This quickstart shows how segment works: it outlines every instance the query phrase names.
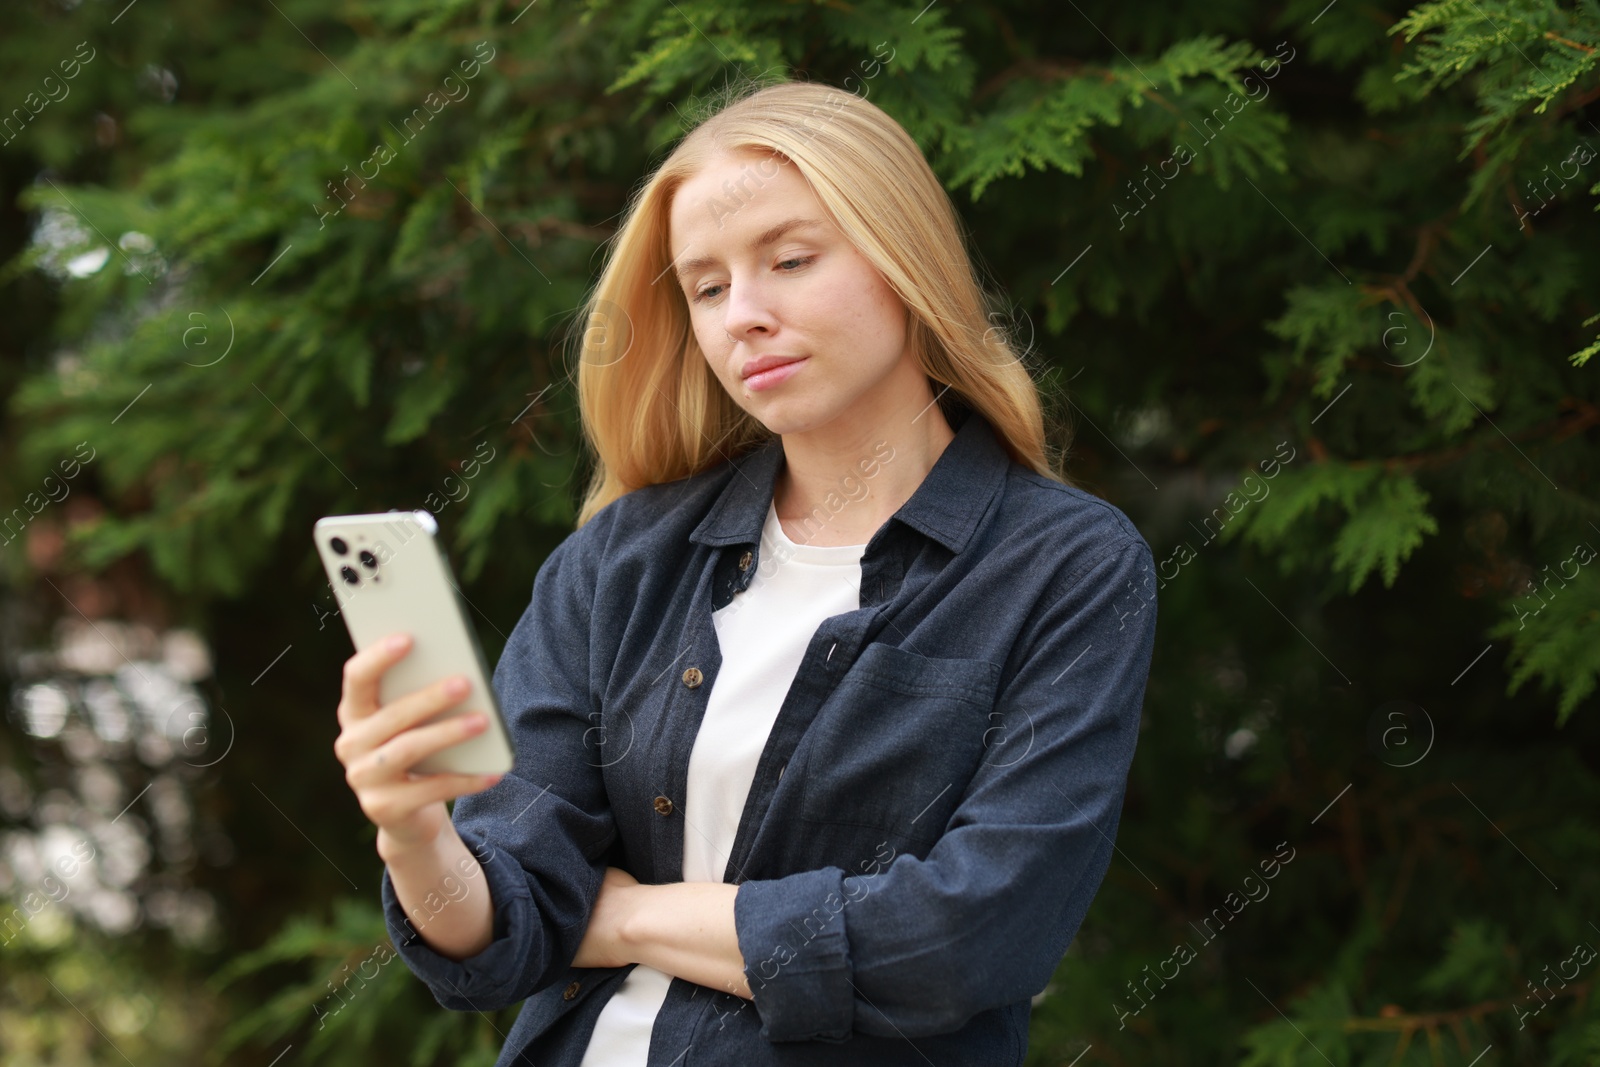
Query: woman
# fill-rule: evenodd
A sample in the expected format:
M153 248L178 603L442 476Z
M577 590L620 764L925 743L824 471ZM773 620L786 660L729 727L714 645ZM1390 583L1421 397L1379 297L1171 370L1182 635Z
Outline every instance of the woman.
M378 678L404 651L369 649L347 662L336 752L379 838L385 915L399 954L446 1008L488 1011L527 999L498 1061L548 1065L1021 1064L1030 1007L1069 945L1108 866L1152 652L1155 615L1150 548L1119 509L1066 483L1047 460L1040 400L1027 370L990 326L954 209L910 136L875 105L823 86L787 82L742 96L693 129L636 195L593 297L577 375L582 417L598 463L577 527L545 561L493 677L516 747L516 767L501 779L409 775L409 765L483 727L482 715L417 725L460 698L442 684L378 708Z

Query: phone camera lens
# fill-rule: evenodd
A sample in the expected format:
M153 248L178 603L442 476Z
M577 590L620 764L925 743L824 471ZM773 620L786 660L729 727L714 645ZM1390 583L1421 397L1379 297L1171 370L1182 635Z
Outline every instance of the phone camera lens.
M357 572L351 567L347 565L343 565L340 569L340 573L343 578L348 584L355 585L359 584L360 578Z
M330 546L335 553L342 556L348 553L348 545L342 538L334 537L329 542Z
M370 569L375 570L378 565L377 558L369 551L364 549L359 552L358 557L363 565Z

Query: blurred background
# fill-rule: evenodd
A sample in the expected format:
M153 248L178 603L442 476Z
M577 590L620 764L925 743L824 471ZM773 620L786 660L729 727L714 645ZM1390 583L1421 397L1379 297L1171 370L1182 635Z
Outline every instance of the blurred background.
M539 563L570 530L584 477L569 354L584 299L628 195L723 87L745 79L808 78L868 97L912 132L959 207L1003 330L1021 349L1063 431L1072 475L1135 520L1160 562L1158 642L1115 860L1074 945L1033 1008L1032 1065L1600 1064L1600 561L1600 220L1600 6L1551 0L1119 4L798 0L524 2L29 0L0 8L0 1063L11 1064L491 1064L515 1014L446 1013L386 950L374 840L331 751L347 636L309 539L320 515L424 507L437 517L491 663L526 605Z

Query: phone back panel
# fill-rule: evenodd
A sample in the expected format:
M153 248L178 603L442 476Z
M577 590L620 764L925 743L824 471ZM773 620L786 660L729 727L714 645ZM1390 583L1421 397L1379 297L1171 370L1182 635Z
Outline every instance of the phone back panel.
M380 682L381 706L455 673L468 677L473 688L461 701L427 722L437 721L476 710L488 712L490 723L484 732L417 762L412 769L419 772L504 773L512 768L513 754L491 683L491 673L472 629L466 606L447 559L435 536L437 528L429 512L395 512L324 517L315 524L313 539L355 648L364 650L397 630L413 635L411 651L384 672ZM338 554L333 545L335 537L343 541L347 551Z

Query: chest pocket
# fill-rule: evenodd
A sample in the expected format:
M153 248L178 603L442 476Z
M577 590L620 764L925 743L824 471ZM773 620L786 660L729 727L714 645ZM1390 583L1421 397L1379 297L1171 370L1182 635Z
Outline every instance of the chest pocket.
M931 845L942 833L981 760L999 678L999 666L986 660L929 657L888 645L870 643L820 710L805 736L804 780L798 810L801 819L812 824L867 827L893 834L901 840Z

